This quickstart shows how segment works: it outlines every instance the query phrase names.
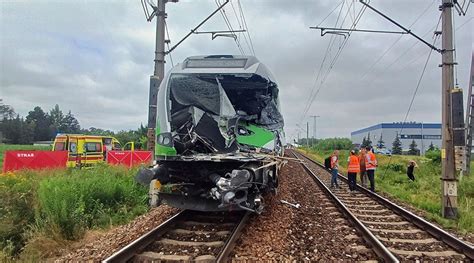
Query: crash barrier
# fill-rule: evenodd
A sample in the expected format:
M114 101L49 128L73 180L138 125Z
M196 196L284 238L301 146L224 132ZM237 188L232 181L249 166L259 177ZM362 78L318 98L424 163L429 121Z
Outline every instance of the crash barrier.
M53 151L23 150L21 151L6 151L4 154L3 172L5 173L9 171L24 169L33 169L56 168L65 168L68 157L68 151Z
M108 164L117 165L124 165L130 167L143 164L146 165L150 165L152 162L152 152L150 151L108 151L107 154L107 162Z

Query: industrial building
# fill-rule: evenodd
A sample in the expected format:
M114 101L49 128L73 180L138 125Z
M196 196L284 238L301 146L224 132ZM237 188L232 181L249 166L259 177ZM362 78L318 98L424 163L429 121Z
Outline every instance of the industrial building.
M436 147L441 148L441 124L437 123L397 122L392 123L381 123L366 128L351 132L351 139L354 145L360 145L364 138L370 137L373 146L376 145L382 135L382 139L385 143L385 147L388 149L392 149L392 144L398 134L401 142L403 151L407 151L413 139L415 141L419 150L420 150L421 154L425 153L431 143Z

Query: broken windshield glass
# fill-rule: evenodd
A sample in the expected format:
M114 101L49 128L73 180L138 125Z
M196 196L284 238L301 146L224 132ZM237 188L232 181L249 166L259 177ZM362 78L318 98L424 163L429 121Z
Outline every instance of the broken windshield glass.
M169 87L171 92L171 113L174 113L190 106L196 107L213 115L230 117L237 112L244 119L263 126L268 129L273 130L279 129L283 127L283 118L278 108L278 90L276 84L256 74L173 74L170 79Z

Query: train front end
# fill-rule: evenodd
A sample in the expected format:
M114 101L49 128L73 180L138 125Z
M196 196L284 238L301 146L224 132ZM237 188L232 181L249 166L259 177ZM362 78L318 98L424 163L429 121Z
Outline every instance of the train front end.
M161 83L158 95L158 109L155 154L157 164L148 169L141 170L137 176L138 181L150 186L150 204L154 206L163 203L177 208L206 211L247 210L259 213L263 208L263 196L269 192L275 192L278 185L278 177L284 149L283 118L280 112L278 94L278 85L269 70L253 56L202 56L190 57L173 68Z

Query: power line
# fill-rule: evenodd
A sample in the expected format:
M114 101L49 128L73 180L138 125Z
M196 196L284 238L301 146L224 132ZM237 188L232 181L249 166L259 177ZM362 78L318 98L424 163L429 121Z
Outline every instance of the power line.
M172 57L171 52L169 52L170 48L170 41L171 41L170 39L167 23L165 19L165 27L166 33L168 40L166 43L167 45L168 51L168 55L169 55L172 66L173 67L174 67L174 63Z
M386 71L394 65L404 56L417 45L420 43L417 40L413 45L408 48L401 54L392 62L381 70L380 71L380 72L384 72ZM428 35L430 33L437 29L441 20L441 15L440 15L438 20L437 25L434 26L427 31L422 37L424 37ZM373 83L372 84L381 77L381 74L374 74L374 77L366 82L371 83ZM413 60L405 65L405 67L410 64L419 59L421 57L418 57Z
M238 4L243 23L249 39L249 43L250 42L253 55L255 56L255 52L254 47L249 30L245 17L245 15L242 7L241 2L242 1L238 0Z
M307 116L306 115L310 108L312 104L315 100L320 91L323 86L323 85L333 68L344 48L347 44L351 34L349 34L347 38L345 38L343 42L339 48L335 56L331 62L325 75L321 81L321 82L317 91L314 95L310 100L310 103L306 111L303 116ZM356 17L356 19L352 24L350 28L354 29L362 17L367 7L363 6Z
M237 12L233 4L233 2L231 2L231 5L234 15L235 16L240 29L242 30L244 25L243 21L241 21L241 19L237 13ZM244 39L247 46L251 54L255 55L252 51L253 49L250 44L245 33L243 33ZM241 33L239 33L239 38L241 35ZM244 28L245 30L245 27Z
M403 133L404 125L408 118L410 112L412 108L415 98L417 94L423 78L429 61L432 54L433 49L430 49L428 56L426 60L422 71L413 94L411 100L400 129L399 134L401 135L402 131ZM392 159L392 154L389 158L389 161L387 167L384 171L382 178L384 177L391 163ZM436 42L439 35L435 35L435 38L433 42L433 46ZM437 28L439 24L439 21L436 27Z
M234 30L230 21L228 18L227 14L226 14L224 9L221 9L220 12L226 24L226 25L233 35L234 33L235 35ZM234 42L235 42L241 54L244 55L245 53L242 48L241 45L240 40L239 42L238 38L234 38ZM216 5L219 6L220 6L220 0L215 0Z
M403 35L400 35L392 44L389 48L386 49L383 53L369 68L363 75L360 80L362 81L368 74L372 70L374 66L378 64L387 53L402 39ZM434 5L436 0L433 0L432 3L427 6L422 12L412 23L409 27L411 28L412 27L417 23L420 18L424 16L429 9Z
M311 98L314 96L314 92L316 88L319 79L325 62L327 58L330 53L335 42L335 36L333 35L332 34L326 50L325 55L320 65L320 67L316 78L312 88L311 91L310 96L309 96L305 107L303 116L301 121L303 121L308 111L309 111ZM337 17L335 25L337 27L340 17L346 0L342 0L340 4L338 6L342 5ZM334 11L333 9L330 14Z

